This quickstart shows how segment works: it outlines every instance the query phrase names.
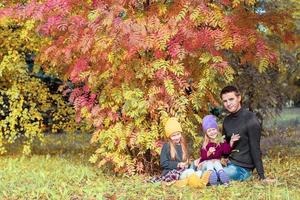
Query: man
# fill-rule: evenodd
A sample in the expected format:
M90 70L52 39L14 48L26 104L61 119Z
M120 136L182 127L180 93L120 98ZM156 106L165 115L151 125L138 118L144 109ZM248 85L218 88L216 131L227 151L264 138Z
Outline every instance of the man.
M240 137L238 141L234 144L233 149L229 157L229 161L228 166L224 168L224 170L232 180L238 180L243 181L251 176L251 171L255 168L258 174L260 179L266 182L273 182L273 180L265 178L264 170L262 161L260 148L261 128L260 124L256 116L253 112L247 110L241 106L241 96L239 90L234 86L227 86L221 91L220 96L223 102L223 106L230 114L225 117L223 124L223 132L225 135L227 141L230 141L231 136L234 134L238 134Z

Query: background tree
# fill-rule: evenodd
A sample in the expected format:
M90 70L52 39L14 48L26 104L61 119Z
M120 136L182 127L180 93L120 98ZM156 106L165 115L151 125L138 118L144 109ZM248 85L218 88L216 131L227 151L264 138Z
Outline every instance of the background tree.
M281 111L287 100L292 99L299 93L299 89L295 83L296 78L299 74L298 68L299 68L296 56L299 50L295 44L299 41L299 37L296 36L299 32L299 7L299 3L293 0L285 1L261 0L256 3L253 9L259 16L263 16L268 22L261 20L257 25L257 29L268 43L272 49L277 49L279 58L277 62L273 65L270 66L262 73L260 68L252 67L253 63L242 63L239 55L235 54L229 53L231 66L233 67L236 75L234 80L234 84L239 86L244 95L243 103L252 111L256 112L262 123L263 119L273 117ZM282 17L285 22L284 27L280 24L276 24L275 21L278 21L277 17ZM288 10L291 15L282 16L276 14L285 12Z
M1 20L0 25L0 116L0 154L6 153L6 144L12 144L19 140L23 141L23 153L28 154L31 152L30 146L35 139L43 141L44 133L54 133L62 131L69 132L73 132L79 127L75 122L75 110L63 99L61 94L57 93L57 89L51 91L38 74L38 66L33 66L28 67L29 61L26 57L31 52L38 53L40 46L48 42L47 39L40 37L34 33L35 21L30 19L24 23L20 23L6 18Z
M47 43L41 46L37 59L48 73L57 74L64 80L70 80L75 88L66 88L66 93L70 93L70 101L74 104L77 114L77 119L86 119L96 127L91 142L98 144L98 148L90 160L99 166L110 165L116 172L129 173L151 170L158 157L160 141L163 137L163 125L168 116L177 116L183 125L184 131L193 142L195 149L199 146L201 139L197 136L202 114L207 114L210 106L218 105L218 93L224 85L232 82L242 67L257 74L275 70L279 53L278 49L273 49L271 44L259 28L263 22L264 27L273 27L273 34L281 38L291 35L286 23L293 19L285 10L275 14L261 15L255 11L256 0L215 1L197 0L186 1L182 0L174 1L126 0L122 1L104 0L85 1L81 0L50 0L41 2L33 1L25 5L6 8L1 11L1 16L9 16L24 23L30 19L35 20L37 33L48 39Z

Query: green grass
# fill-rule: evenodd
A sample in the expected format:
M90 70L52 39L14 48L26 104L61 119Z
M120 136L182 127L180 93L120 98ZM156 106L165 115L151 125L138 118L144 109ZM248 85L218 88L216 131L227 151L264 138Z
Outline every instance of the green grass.
M150 178L142 175L138 175L131 177L125 177L117 176L103 172L88 162L89 156L94 152L95 148L89 144L90 135L86 134L50 134L45 137L45 142L41 144L39 141L35 141L32 148L33 156L27 157L20 155L22 149L20 144L13 144L8 147L8 156L0 156L0 200L29 199L38 199L65 200L70 199L74 200L117 199L136 199L140 200L147 199L192 199L207 199L211 200L215 199L224 200L246 199L251 200L271 200L275 199L282 200L300 200L300 131L291 131L287 133L278 133L278 128L299 127L300 123L300 108L284 109L282 113L276 118L267 122L270 127L278 134L264 139L262 143L262 147L267 154L264 158L264 165L267 176L276 179L275 183L270 185L264 184L253 177L249 181L243 182L232 182L230 187L217 186L200 189L195 189L187 187L183 188L177 188L174 186L169 186L159 183L153 184L144 182L145 179Z
M273 119L266 120L265 125L268 128L274 129L275 128L288 128L299 127L300 125L300 108L284 108L281 113Z
M75 145L80 136L76 136L73 140L67 137L65 141L60 144L65 148L60 149L59 145L54 136L50 136L46 139L50 143L34 147L36 152L40 152L40 155L34 155L30 157L26 157L18 155L0 156L0 199L61 199L70 199L74 200L87 199L137 199L141 200L146 199L220 199L244 199L255 200L266 199L271 200L275 199L282 200L300 200L300 194L299 190L300 186L300 142L293 143L293 147L275 146L268 150L268 154L264 158L264 163L267 176L277 179L275 183L270 185L264 184L255 178L245 182L234 182L228 187L218 186L201 189L195 189L187 187L183 188L178 188L158 183L154 184L143 182L147 178L141 175L137 175L132 177L118 177L114 175L105 173L95 167L87 162L88 156L91 149L85 147L81 144ZM67 151L67 148L71 148L73 143L76 148L71 151ZM42 153L49 153L45 155Z

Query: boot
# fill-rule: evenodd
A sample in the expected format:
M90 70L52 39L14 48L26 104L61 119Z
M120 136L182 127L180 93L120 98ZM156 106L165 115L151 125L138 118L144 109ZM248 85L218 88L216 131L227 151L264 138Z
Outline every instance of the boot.
M218 176L216 171L214 170L209 170L211 173L209 179L209 184L212 185L217 185L218 183Z
M173 184L177 187L186 187L184 186L188 185L188 178L184 178L186 179L178 180Z
M218 173L219 178L222 184L227 185L228 185L230 180L228 176L225 172L224 170L219 170Z
M210 175L210 172L208 171L206 172L200 177L195 174L195 173L191 175L188 179L188 185L194 188L204 188L208 183Z

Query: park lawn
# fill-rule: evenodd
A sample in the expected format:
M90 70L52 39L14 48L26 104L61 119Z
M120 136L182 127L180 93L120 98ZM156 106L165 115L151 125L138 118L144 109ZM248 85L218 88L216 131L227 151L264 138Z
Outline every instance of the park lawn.
M290 131L287 133L280 133L271 137L267 137L262 140L262 149L265 154L264 159L265 170L268 177L276 178L276 182L270 185L264 184L253 177L249 181L243 182L231 182L230 187L219 186L196 189L187 187L179 188L158 183L155 184L143 182L148 178L142 175L138 175L131 177L125 177L117 176L103 172L88 162L89 156L94 152L95 148L89 144L90 135L86 134L72 134L68 135L64 134L50 134L45 137L45 142L41 144L38 142L33 144L33 156L25 157L20 154L21 149L20 145L14 144L9 148L8 156L0 156L0 199L8 200L17 199L70 199L74 200L87 199L137 199L141 200L146 199L217 199L223 200L230 199L249 199L258 200L262 199L295 200L300 199L300 135L299 131ZM289 115L293 113L288 112Z
M208 187L201 189L196 189L187 187L183 188L178 188L158 183L154 184L144 182L145 177L141 175L137 175L132 177L118 177L104 173L87 162L84 154L36 155L29 157L14 155L0 157L0 199L71 199L75 200L84 199L170 199L249 199L257 200L262 199L288 199L295 200L300 199L300 148L299 143L290 147L276 146L268 150L268 156L263 157L267 176L276 178L276 182L270 185L264 184L255 178L245 182L232 182L229 187L220 186Z
M274 118L265 120L265 128L272 129L277 128L281 129L290 128L299 128L300 124L300 108L284 108L281 113L280 113Z

